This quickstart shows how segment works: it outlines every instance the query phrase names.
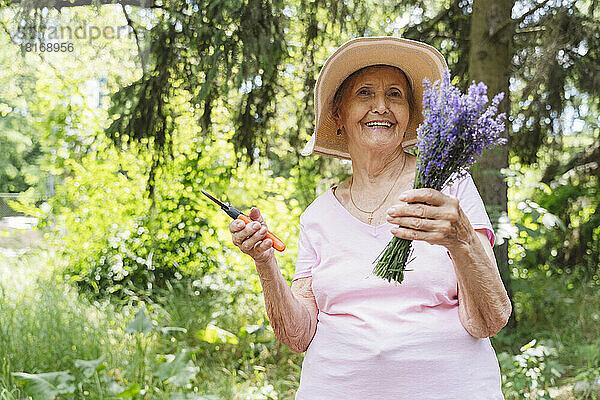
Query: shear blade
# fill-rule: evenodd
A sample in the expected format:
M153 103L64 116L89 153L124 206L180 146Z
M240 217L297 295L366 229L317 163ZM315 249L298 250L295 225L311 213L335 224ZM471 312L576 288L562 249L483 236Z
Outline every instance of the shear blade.
M228 208L228 203L226 204L218 200L211 195L205 191L201 189L202 194L203 193L213 201L219 205L220 206L226 208Z

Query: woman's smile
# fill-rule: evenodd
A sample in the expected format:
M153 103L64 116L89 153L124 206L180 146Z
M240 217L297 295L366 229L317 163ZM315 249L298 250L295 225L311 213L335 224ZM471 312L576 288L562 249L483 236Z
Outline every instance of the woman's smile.
M396 124L389 121L371 121L361 124L366 128L372 131L389 131L394 129Z

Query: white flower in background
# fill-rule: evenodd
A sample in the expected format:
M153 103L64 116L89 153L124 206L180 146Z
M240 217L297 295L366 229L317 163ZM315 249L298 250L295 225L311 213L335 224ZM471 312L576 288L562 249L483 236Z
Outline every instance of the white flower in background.
M123 279L124 277L128 275L128 271L126 271L123 267L123 260L121 255L118 254L111 258L111 264L110 269L113 273L113 280L115 281L119 281Z

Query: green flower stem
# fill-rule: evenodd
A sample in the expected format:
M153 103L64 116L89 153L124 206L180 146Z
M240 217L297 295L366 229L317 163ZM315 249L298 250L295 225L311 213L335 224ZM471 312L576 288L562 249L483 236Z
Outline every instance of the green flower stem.
M405 269L405 266L415 258L409 259L413 252L411 240L403 239L394 236L383 251L379 255L375 262L376 266L373 272L375 275L387 280L389 282L394 281L400 283L404 280L404 272L409 270Z
M376 265L373 271L375 275L387 280L389 282L393 281L400 283L404 280L404 271L412 271L405 268L407 264L411 262L414 258L409 259L412 255L413 251L412 244L412 240L404 239L394 236L374 262ZM414 188L421 188L421 183L419 171L417 168L414 185Z

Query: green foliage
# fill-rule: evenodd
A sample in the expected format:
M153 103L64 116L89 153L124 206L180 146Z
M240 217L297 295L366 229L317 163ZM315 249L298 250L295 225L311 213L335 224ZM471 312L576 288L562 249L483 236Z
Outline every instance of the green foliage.
M152 198L155 184L154 174L167 158L174 159L172 146L175 127L173 122L179 111L168 99L176 97L176 93L182 89L189 93L192 107L202 108L202 114L196 117L202 128L202 135L208 135L211 124L211 112L219 96L227 97L232 90L240 90L240 96L232 110L237 133L232 139L237 151L246 148L248 158L255 159L254 150L259 132L264 130L275 113L274 95L278 85L280 63L286 52L282 21L285 17L281 12L281 3L258 3L250 7L244 6L243 2L216 2L205 4L199 8L196 4L166 1L156 14L157 21L146 34L154 39L150 42L151 64L139 80L113 94L112 114L117 116L106 130L107 135L119 146L125 142L145 143L155 151L148 184L148 192ZM240 89L243 83L250 88L245 92Z
M22 208L41 219L41 226L49 227L49 234L54 237L56 245L69 255L65 270L69 280L88 287L98 293L106 293L100 289L106 289L109 294L129 289L138 285L143 285L155 274L151 254L138 251L140 245L151 240L141 218L135 218L136 214L141 214L144 203L138 203L136 197L140 189L140 183L126 177L119 172L119 165L84 158L82 165L73 160L67 160L67 164L78 172L75 176L66 178L65 185L57 188L56 196L40 209ZM70 234L61 235L61 229L56 224L60 221ZM59 221L56 214L61 213ZM170 270L165 268L165 275ZM139 266L140 271L134 275ZM77 252L70 250L79 248Z
M509 214L514 227L512 232L506 232L512 241L509 255L518 267L514 272L519 278L531 277L535 274L544 274L558 278L565 286L578 285L587 281L596 285L600 283L599 257L600 253L600 219L598 206L600 198L597 183L598 179L593 175L572 169L564 173L543 173L544 169L526 167L517 163L509 180L509 199ZM593 137L583 135L569 140L571 144L569 152L573 152L584 145L593 143ZM570 154L562 154L563 159L572 158ZM549 163L552 156L548 155L545 161Z
M89 393L88 389L93 390L90 386L97 385L98 395L102 395L106 390L106 394L118 397L135 397L142 392L147 392L148 389L140 389L139 384L135 382L124 388L111 377L103 372L106 368L102 363L104 356L98 359L89 361L81 360L75 360L75 366L83 376L79 380L69 371L64 371L34 374L22 373L12 373L18 384L22 386L25 393L35 400L53 400L59 396L73 394L77 391L82 394ZM165 355L166 359L171 357L170 361L158 361L154 368L153 376L161 380L155 384L157 390L162 389L162 384L169 384L178 387L184 387L196 376L197 368L189 358L189 353L188 349L183 349L175 355Z
M533 385L533 375L541 373L534 368L527 376L527 369L522 365L527 358L523 358L523 352L532 357L530 363L539 363L541 359L533 356L530 349L520 350L520 344L534 337L545 347L551 347L544 355L545 376L537 377L539 385L546 385L546 392L552 386L562 387L565 392L569 386L584 385L584 381L593 382L594 372L600 365L600 355L596 349L600 349L600 324L600 302L597 295L597 290L593 284L582 284L575 288L568 289L560 279L533 271L527 271L527 274L514 280L515 298L515 311L517 315L518 327L515 331L502 331L492 339L503 369L507 398L526 398L517 392L526 393ZM555 360L563 369L555 368L562 373L560 380L549 368ZM551 383L554 378L556 383Z
M151 320L147 316L143 308L140 308L136 314L134 319L126 326L126 331L129 333L148 333L155 329Z
M46 371L56 371L84 356L98 357L102 349L109 339L106 332L112 328L104 321L95 319L97 312L83 301L79 302L77 294L71 289L58 286L54 283L42 285L43 291L36 285L17 290L33 290L30 294L15 295L13 291L3 284L0 294L0 334L1 359L5 360L13 371L36 371L42 364ZM20 262L25 262L26 258L22 258Z
M600 50L598 42L592 38L599 34L600 29L593 21L599 17L598 8L594 6L594 2L577 2L568 5L557 3L521 21L514 35L513 79L514 111L514 123L511 150L526 165L534 164L543 154L543 149L560 149L562 135L571 133L572 127L567 119L560 122L556 119L565 113L574 111L577 117L586 120L593 117L596 112L590 112L588 117L586 104L592 96L597 98L600 93L600 80L590 79L599 64ZM535 9L535 2L531 2L529 6ZM587 104L597 109L597 105ZM569 95L575 91L577 95Z
M20 373L14 373L12 374L23 387L26 393L36 400L53 400L59 395L70 394L74 392L76 388L73 382L76 379L67 371L61 371L59 372L53 372L36 374Z
M600 382L600 366L595 368L587 368L580 370L578 374L575 377L575 387L581 390L576 390L584 393L579 393L580 398L596 400L596 399L600 398L600 388L598 383Z
M301 357L292 353L275 339L258 301L247 293L215 289L211 295L204 297L202 282L181 280L171 288L157 291L157 303L140 308L115 307L109 303L90 302L86 297L77 295L63 283L56 281L52 274L34 279L42 272L49 272L49 265L56 261L48 252L28 257L0 258L0 281L4 290L0 299L0 334L0 359L3 365L0 386L2 399L20 398L13 372L33 374L67 370L76 388L74 398L93 398L144 396L151 394L157 398L230 399L236 394L246 398L264 398L270 394L275 398L291 398L296 387ZM234 333L239 342L217 341L210 343L200 338L202 331L211 326ZM11 279L3 271L17 274L21 279ZM58 323L50 333L45 327L52 322ZM150 331L148 321L156 321L155 328ZM47 293L42 302L38 300L38 293ZM276 393L289 393L290 397L278 397Z
M129 398L135 398L141 391L139 385L136 383L132 383L128 388L121 392L117 394L117 397L122 398L122 397Z
M229 343L236 344L239 342L237 337L233 334L212 324L209 324L206 329L198 332L198 337L204 341L210 343Z
M103 363L104 355L101 356L101 357L95 360L88 360L90 361L82 360L75 360L74 366L78 368L85 378L89 378L93 376L95 372L98 372L106 368Z
M187 385L195 376L197 372L197 369L194 364L189 358L189 352L187 349L183 349L176 354L172 360L158 364L153 375L165 383L168 383L180 387Z
M39 100L36 90L35 83L30 77L36 73L35 68L12 62L17 55L18 50L14 48L4 50L0 52L0 86L2 90L0 94L0 148L4 150L0 152L0 192L23 192L29 187L36 184L42 175L40 167L43 156L42 139L40 133L36 130L32 120L34 110L29 109L27 98L34 101ZM5 39L0 31L0 40Z
M564 371L564 367L555 359L556 355L556 350L550 345L536 345L536 338L520 348L520 354L512 356L504 352L497 355L501 368L505 399L513 400L524 399L551 400L548 391L548 387L552 386Z
M301 209L298 201L294 198L293 183L280 177L271 178L270 173L255 166L250 169L238 167L235 171L225 138L217 143L201 142L192 137L188 142L183 135L175 144L178 158L172 169L161 169L154 203L144 199L143 162L125 154L118 154L106 148L102 159L94 155L84 156L80 162L70 159L65 162L76 174L65 179L65 184L57 188L56 196L38 208L24 203L20 209L41 219L40 226L47 231L47 238L58 247L65 261L62 269L68 281L74 283L98 296L110 296L125 300L150 299L157 288L163 288L187 275L202 276L220 271L230 271L229 280L233 280L238 273L252 273L254 277L246 280L253 290L259 290L259 283L251 259L241 260L239 250L232 245L227 226L231 219L200 192L201 187L244 212L253 206L258 206L270 227L289 247L280 257L282 268L287 276L291 276L297 231L296 222ZM182 130L191 129L193 134L193 127L181 126ZM236 179L229 179L234 170Z

